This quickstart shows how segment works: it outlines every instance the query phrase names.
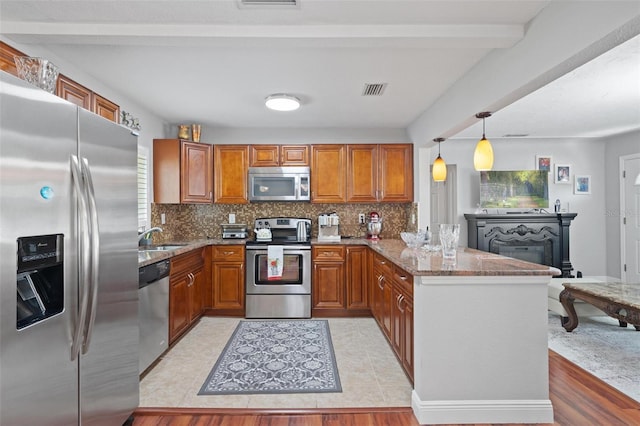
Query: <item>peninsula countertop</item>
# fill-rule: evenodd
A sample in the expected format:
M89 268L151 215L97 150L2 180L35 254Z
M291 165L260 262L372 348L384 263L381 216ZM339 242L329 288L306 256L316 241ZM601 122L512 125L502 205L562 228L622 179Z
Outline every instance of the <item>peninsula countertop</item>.
M414 276L504 276L527 275L560 275L561 271L555 268L523 261L469 248L459 247L455 264L443 261L440 251L430 251L424 248L416 249L409 249L405 243L398 239L386 239L375 241L359 238L345 238L338 242L321 242L314 238L311 242L312 246L317 245L365 245ZM202 239L190 241L175 241L171 243L183 245L175 250L143 252L139 252L138 256L139 266L143 266L199 248L211 245L244 245L247 240L221 239Z

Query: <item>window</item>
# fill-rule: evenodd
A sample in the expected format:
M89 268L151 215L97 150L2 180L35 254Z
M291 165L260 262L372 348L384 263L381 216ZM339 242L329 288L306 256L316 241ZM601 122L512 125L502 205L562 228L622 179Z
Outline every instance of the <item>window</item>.
M148 221L148 157L147 152L139 151L137 159L137 179L138 183L137 188L138 216L138 227L146 228Z

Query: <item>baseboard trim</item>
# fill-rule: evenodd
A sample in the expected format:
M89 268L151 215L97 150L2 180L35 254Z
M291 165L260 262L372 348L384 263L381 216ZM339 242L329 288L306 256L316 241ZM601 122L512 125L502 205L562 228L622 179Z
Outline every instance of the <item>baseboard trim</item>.
M552 404L550 400L462 400L448 401L444 400L434 401L421 401L414 389L412 393L412 409L420 424L453 424L476 423L554 423Z

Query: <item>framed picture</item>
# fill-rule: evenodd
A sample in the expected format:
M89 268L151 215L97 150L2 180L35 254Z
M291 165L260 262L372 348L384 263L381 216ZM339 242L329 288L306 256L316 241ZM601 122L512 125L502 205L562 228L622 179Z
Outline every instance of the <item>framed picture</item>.
M576 175L574 184L574 194L591 194L591 176L585 175Z
M557 184L571 184L571 166L566 164L555 164L554 173L554 182Z
M551 171L552 157L548 155L537 155L535 156L536 162L536 170L545 171Z

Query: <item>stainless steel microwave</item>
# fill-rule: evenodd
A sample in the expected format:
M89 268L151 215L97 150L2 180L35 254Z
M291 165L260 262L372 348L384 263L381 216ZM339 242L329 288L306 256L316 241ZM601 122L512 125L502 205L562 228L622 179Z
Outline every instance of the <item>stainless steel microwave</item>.
M310 167L251 167L249 170L249 201L310 201Z

